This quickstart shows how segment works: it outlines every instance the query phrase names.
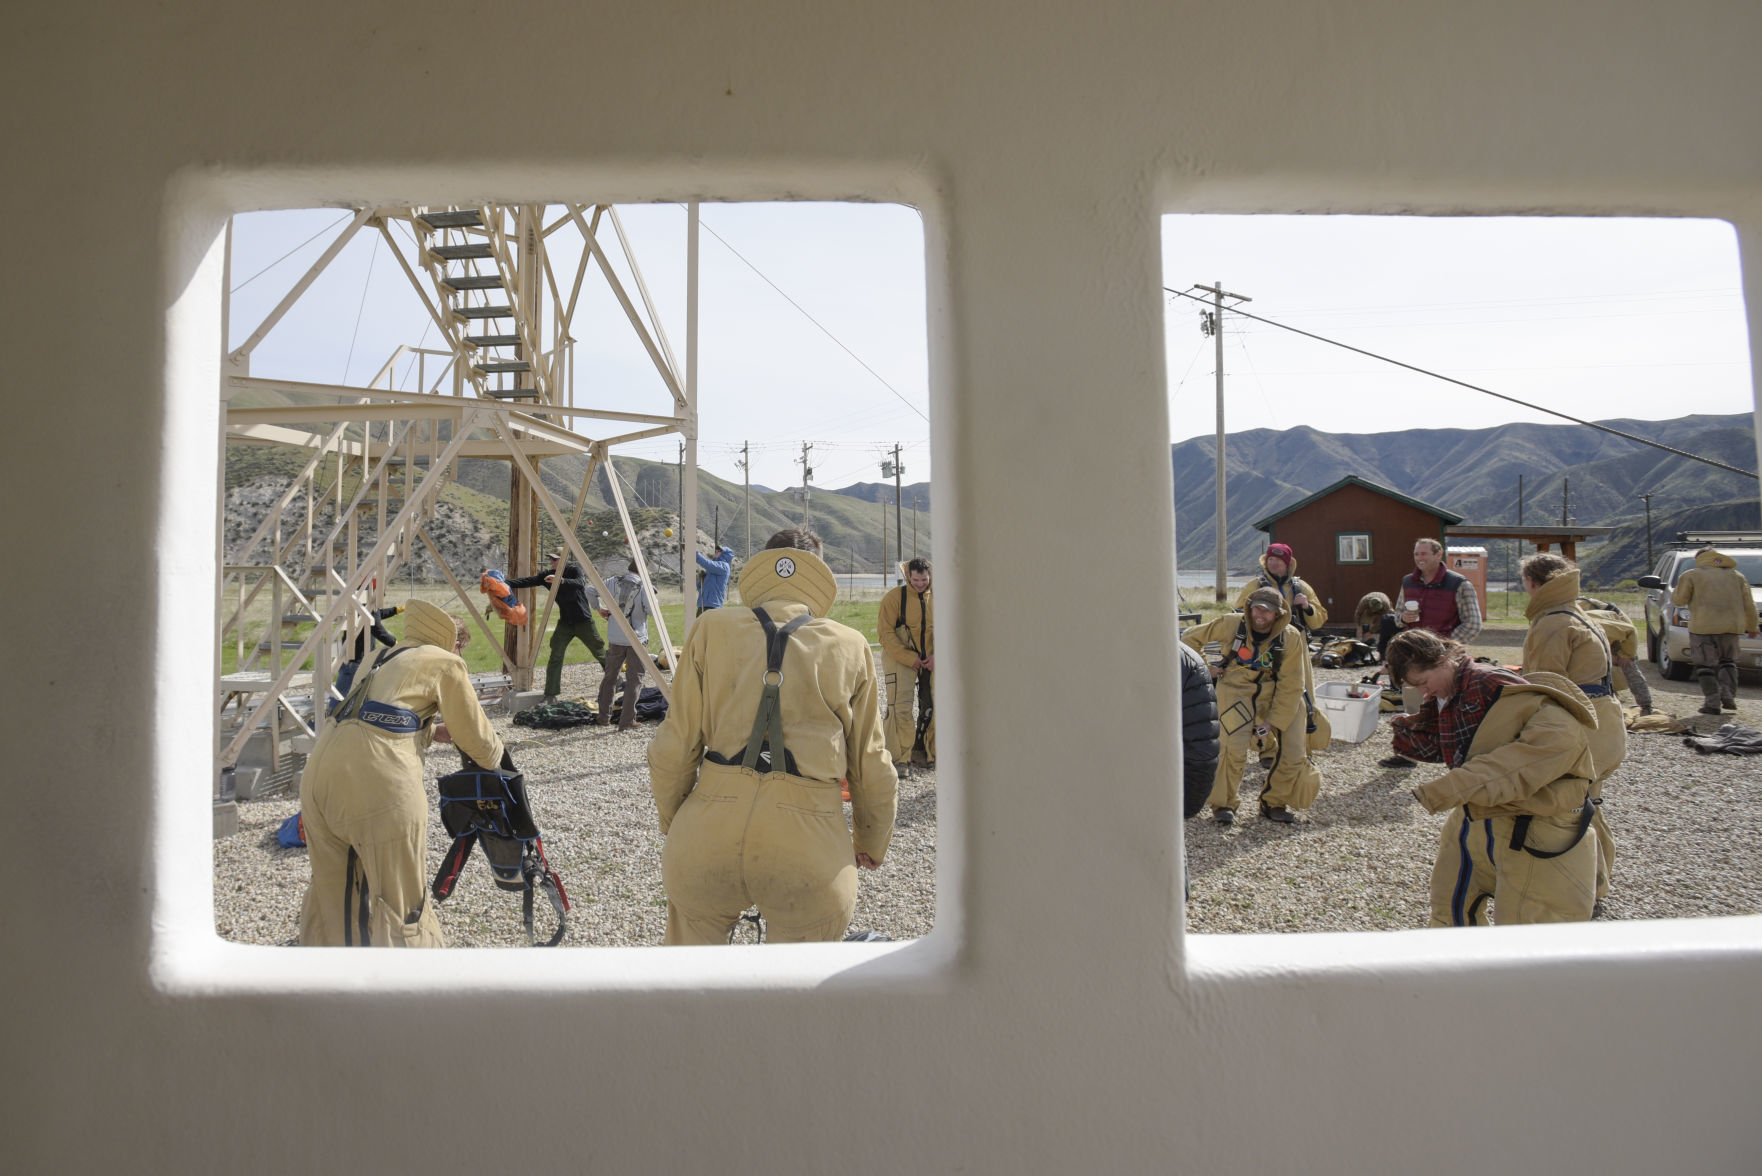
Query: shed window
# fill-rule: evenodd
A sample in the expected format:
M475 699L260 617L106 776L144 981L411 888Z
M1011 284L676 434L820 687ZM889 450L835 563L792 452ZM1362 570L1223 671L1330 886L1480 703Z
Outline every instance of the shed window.
M1367 564L1372 562L1371 549L1371 535L1367 532L1347 532L1337 534L1337 562L1341 564Z

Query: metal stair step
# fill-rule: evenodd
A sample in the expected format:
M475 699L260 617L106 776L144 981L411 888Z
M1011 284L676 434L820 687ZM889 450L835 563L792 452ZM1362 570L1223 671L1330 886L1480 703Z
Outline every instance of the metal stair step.
M491 362L475 366L473 370L479 374L516 373L531 371L531 364L527 361L519 360L515 361Z
M512 308L508 305L496 306L474 306L456 307L451 310L455 316L465 319L483 319L512 317Z
M482 226L481 212L475 208L453 211L437 211L419 214L419 219L433 229L472 227Z
M522 341L519 335L467 335L464 340L470 346L483 348L513 346L517 345Z
M466 290L499 289L505 286L500 275L449 275L442 279L442 286L455 291Z
M533 398L539 397L540 391L535 388L493 388L484 390L483 395L494 399Z
M435 257L444 260L464 260L492 258L493 254L491 246L487 243L467 243L469 244L432 246L427 251Z

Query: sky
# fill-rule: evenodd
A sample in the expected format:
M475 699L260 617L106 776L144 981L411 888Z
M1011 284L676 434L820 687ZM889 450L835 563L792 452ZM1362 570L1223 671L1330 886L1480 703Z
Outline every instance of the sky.
M1167 216L1163 228L1164 283L1178 291L1221 280L1250 312L1590 420L1750 411L1752 395L1735 234L1724 222L1697 220L1296 216ZM923 231L917 211L894 204L703 204L700 291L700 468L738 483L740 443L750 442L753 482L774 488L801 484L801 443L810 441L814 485L829 489L881 478L879 465L898 442L908 483L930 479ZM1226 428L1231 432L1306 424L1342 433L1486 425L1553 418L1226 313ZM253 354L253 374L326 383L367 383L399 344L436 346L430 319L377 233L361 232ZM322 252L347 218L338 208L240 214L234 225L232 343L241 341ZM665 413L671 400L596 268L591 266L575 318L577 402ZM677 204L619 206L619 215L676 355L684 362L686 210ZM1215 430L1214 342L1199 333L1199 304L1165 295L1171 441ZM548 239L559 284L572 282L580 238L569 228ZM664 462L677 459L676 437L622 446L621 452ZM628 264L608 226L600 235L635 297ZM398 386L415 388L416 372L399 366Z
M813 485L830 489L881 479L879 464L897 442L907 484L930 478L923 229L918 212L895 204L704 204L701 210L699 344L699 467L738 484L740 446L749 442L752 481L774 489L801 484L802 443L812 442ZM253 375L327 383L368 383L400 344L434 347L439 334L379 235L362 230L252 355ZM339 209L240 214L234 225L232 345L242 342L341 230ZM668 414L673 404L652 363L595 265L590 267L574 317L577 404ZM681 205L620 205L618 213L681 369L686 361L686 211ZM580 236L570 227L549 237L553 268L566 300L580 253ZM660 461L677 460L677 436L620 446L617 452ZM633 300L641 300L610 225L598 232ZM418 378L400 365L397 386L414 390ZM641 426L588 427L589 436L634 430Z
M1695 413L1749 412L1753 403L1736 238L1729 224L1713 220L1320 216L1170 216L1164 221L1164 285L1185 291L1200 283L1251 297L1249 312L1581 418L1660 420ZM1554 418L1225 312L1224 355L1226 432L1309 425L1335 432L1366 433L1433 427L1481 427ZM1170 294L1166 318L1172 440L1215 432L1215 340L1201 336L1198 304Z

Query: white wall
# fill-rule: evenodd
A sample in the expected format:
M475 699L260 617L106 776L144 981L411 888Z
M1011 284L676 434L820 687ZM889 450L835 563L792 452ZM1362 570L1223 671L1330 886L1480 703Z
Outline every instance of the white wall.
M1762 7L1733 3L1019 3L367 3L197 4L14 6L1 82L9 204L4 542L15 590L1 733L13 751L4 857L4 1139L15 1170L446 1170L512 1163L537 1170L974 1171L1134 1170L1364 1172L1754 1170L1762 1137L1753 1095L1762 1072L1762 921L1185 942L1180 938L1170 584L1171 534L1157 217L1170 210L1608 212L1729 216L1750 256L1762 231ZM220 946L208 932L208 732L192 720L209 690L219 233L226 210L353 199L688 197L904 198L927 213L943 655L943 884L937 936L908 948L345 956ZM1090 538L1126 616L1168 615L1166 625L1049 650L1041 592L1022 589L1020 554L1059 532ZM490 1092L522 1114L513 1149L461 1116ZM1079 477L1096 496L1148 504L1142 514L1081 515L1062 483ZM1052 674L1070 683L1065 724L1040 721ZM506 1030L501 1046L460 1041L461 1017Z

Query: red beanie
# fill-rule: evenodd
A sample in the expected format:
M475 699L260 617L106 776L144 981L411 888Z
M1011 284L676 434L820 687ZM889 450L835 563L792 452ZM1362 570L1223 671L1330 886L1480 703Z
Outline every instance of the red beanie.
M1291 547L1282 543L1273 543L1268 546L1265 554L1269 557L1276 557L1282 559L1288 564L1294 561L1294 553Z

